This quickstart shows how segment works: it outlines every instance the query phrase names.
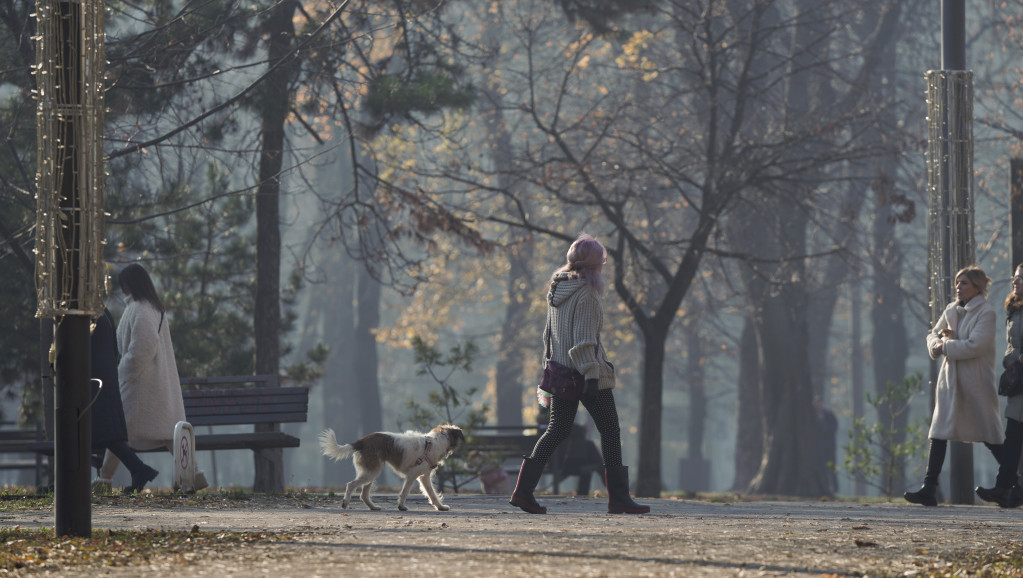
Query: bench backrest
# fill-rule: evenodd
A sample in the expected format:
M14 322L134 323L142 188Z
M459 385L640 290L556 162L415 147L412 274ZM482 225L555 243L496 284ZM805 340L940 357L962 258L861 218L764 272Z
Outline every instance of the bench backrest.
M245 383L276 383L276 376L230 376L219 378L194 378L183 382L183 396L186 418L193 426L204 425L212 426L264 423L303 422L307 421L308 403L308 387L258 387L244 386ZM242 387L213 388L209 386L241 383Z

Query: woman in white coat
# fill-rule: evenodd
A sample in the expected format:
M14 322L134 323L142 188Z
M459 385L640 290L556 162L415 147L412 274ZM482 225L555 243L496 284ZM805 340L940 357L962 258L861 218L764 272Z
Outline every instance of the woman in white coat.
M176 424L185 419L183 400L165 308L157 293L150 276L140 264L130 264L119 275L119 284L128 301L117 328L117 341L121 357L118 367L118 375L128 434L128 444L136 450L169 449ZM100 478L109 481L121 463L112 453L106 452ZM133 474L132 485L125 489L126 494L140 490L150 480L138 479Z
M936 493L938 480L945 458L948 441L983 442L998 460L1003 440L994 371L996 354L995 343L996 313L985 297L990 279L978 266L969 266L958 272L955 278L956 301L948 305L935 326L927 336L928 351L932 359L942 359L935 392L935 405L929 433L930 445L928 463L923 485L919 491L903 494L907 501L928 506L937 506Z

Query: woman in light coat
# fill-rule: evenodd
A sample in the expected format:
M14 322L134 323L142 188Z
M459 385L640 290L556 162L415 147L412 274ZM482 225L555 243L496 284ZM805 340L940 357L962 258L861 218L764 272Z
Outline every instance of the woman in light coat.
M995 486L991 488L976 487L976 494L985 501L994 502L1004 508L1016 508L1023 504L1023 489L1020 488L1017 471L1023 446L1023 393L1008 396L1005 414L1006 422L1004 443ZM1023 265L1018 265L1011 280L1012 289L1005 302L1007 347L1002 360L1003 370L1020 360L1023 355Z
M121 356L118 373L130 447L138 450L165 448L169 450L177 422L185 420L183 400L165 308L157 293L150 276L140 264L130 264L119 275L119 285L129 301L117 327L117 341ZM101 479L111 479L120 462L113 454L107 451L101 471ZM133 482L126 492L142 488L133 477Z
M985 297L990 280L980 267L970 266L958 272L955 278L956 300L948 305L935 326L927 335L928 351L932 359L942 359L935 392L935 405L929 433L930 445L928 463L923 485L919 491L903 494L907 501L928 506L937 506L936 493L938 480L945 458L948 441L983 442L996 458L1000 457L1003 434L1000 422L994 371L996 313Z

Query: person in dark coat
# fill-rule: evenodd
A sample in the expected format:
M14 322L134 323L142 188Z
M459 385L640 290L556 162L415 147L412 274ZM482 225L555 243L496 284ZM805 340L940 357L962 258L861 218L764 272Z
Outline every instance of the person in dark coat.
M127 443L128 435L119 386L118 371L119 355L113 318L109 311L105 309L103 313L97 320L91 335L92 394L95 401L91 407L92 430L91 443L93 451L108 450L123 462L130 472L132 479L131 485L125 489L125 493L133 493L142 490L146 484L156 478L158 471L144 463ZM109 484L109 480L102 479L98 482ZM102 388L96 380L102 381Z

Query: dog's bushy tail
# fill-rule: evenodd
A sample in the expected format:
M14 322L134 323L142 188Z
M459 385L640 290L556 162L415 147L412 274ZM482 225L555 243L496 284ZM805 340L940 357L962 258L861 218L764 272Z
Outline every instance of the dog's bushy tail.
M335 432L329 428L320 433L319 440L322 454L331 458L335 461L340 461L349 458L352 454L354 450L353 446L349 444L342 445L337 443Z

